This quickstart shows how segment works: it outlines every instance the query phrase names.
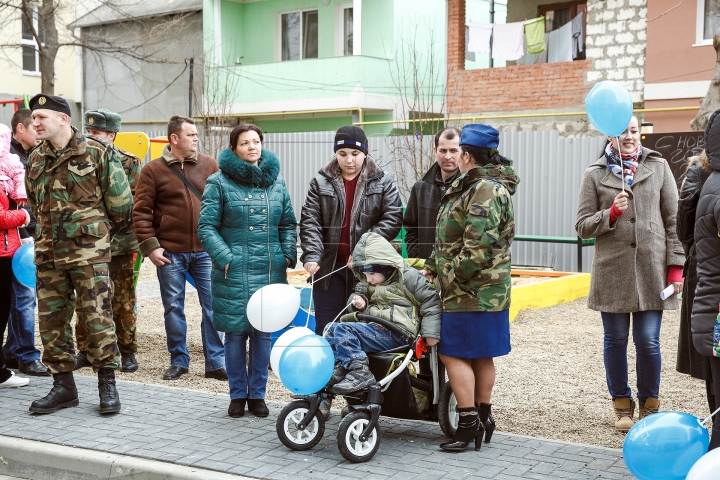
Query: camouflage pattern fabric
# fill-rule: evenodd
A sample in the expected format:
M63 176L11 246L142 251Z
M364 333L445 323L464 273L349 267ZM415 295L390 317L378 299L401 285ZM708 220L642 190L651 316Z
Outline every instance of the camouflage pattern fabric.
M102 368L118 369L120 361L114 326L111 316L112 283L110 279L107 264L100 264L80 266L67 269L54 268L46 264L37 265L37 299L39 322L39 331L43 344L43 355L42 360L52 374L72 372L75 366L75 355L71 325L71 320L75 305L75 293L77 293L77 303L81 313L80 318L87 332L88 347L86 352L95 372Z
M117 337L117 341L120 353L137 353L136 324L137 317L135 308L136 302L136 296L134 282L133 255L118 255L113 257L109 267L114 292L112 298L113 320ZM88 352L87 330L85 326L85 322L80 320L81 316L80 305L78 304L76 311L75 337L79 351Z
M122 255L131 254L139 251L138 243L136 239L132 222L129 222L124 229L113 230L111 233L111 255ZM139 158L128 152L114 147L121 163L129 184L132 196L134 196L135 190L142 166L142 162ZM111 268L111 277L112 275L112 266Z
M29 155L26 179L27 200L37 219L35 250L35 265L49 264L55 268L66 268L110 262L110 230L126 231L131 224L132 196L126 175L115 150L106 143L91 137L86 137L73 128L73 137L65 148L56 151L50 141L44 141Z
M519 180L511 164L495 165L489 164L481 168L475 168L457 178L443 197L437 218L436 243L432 256L425 264L425 268L437 276L440 284L444 312L504 311L510 307L511 279L510 275L511 261L510 247L514 237L514 215L511 197Z

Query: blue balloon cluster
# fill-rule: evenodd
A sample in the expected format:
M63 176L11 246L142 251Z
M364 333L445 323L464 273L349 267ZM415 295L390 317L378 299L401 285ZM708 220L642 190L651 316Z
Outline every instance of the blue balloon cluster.
M323 388L331 378L334 367L334 355L331 347L325 338L318 335L309 335L299 338L286 347L279 360L279 373L282 383L291 391L296 394L305 395L317 392Z
M590 121L595 128L604 134L611 137L617 137L626 130L632 117L633 106L632 99L627 89L617 82L611 81L604 81L596 84L589 93L586 99L586 112Z
M22 284L27 287L32 288L36 288L36 268L34 262L34 244L23 244L15 252L12 258L12 269L16 279Z
M685 413L668 411L649 415L634 425L626 436L623 447L623 457L630 472L641 480L684 480L694 464L707 452L709 441L708 431L696 417Z

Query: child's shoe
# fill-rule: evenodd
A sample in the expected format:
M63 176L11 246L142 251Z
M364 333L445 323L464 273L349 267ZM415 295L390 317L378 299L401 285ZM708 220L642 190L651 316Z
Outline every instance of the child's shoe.
M337 394L343 395L359 391L376 383L376 380L369 367L369 363L367 359L363 359L361 360L353 360L348 366L348 372L344 379L333 387L333 392Z

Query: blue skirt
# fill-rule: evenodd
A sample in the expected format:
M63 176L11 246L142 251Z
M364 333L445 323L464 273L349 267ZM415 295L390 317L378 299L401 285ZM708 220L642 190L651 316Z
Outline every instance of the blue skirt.
M486 358L491 358L508 354L511 350L510 340L509 309L498 312L465 312L443 313L441 327L441 337L438 347L438 353L443 355L467 359Z

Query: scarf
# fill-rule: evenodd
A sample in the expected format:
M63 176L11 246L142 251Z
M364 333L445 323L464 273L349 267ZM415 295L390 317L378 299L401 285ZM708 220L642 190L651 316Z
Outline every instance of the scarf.
M617 177L626 182L628 186L632 185L634 175L638 165L638 160L642 154L642 145L639 145L635 152L627 154L621 153L613 146L612 141L605 147L605 154L608 170Z

